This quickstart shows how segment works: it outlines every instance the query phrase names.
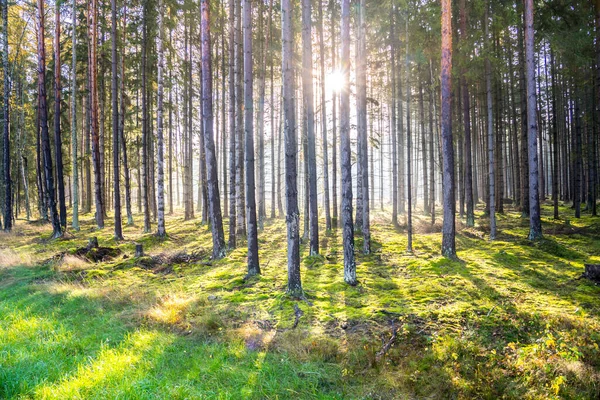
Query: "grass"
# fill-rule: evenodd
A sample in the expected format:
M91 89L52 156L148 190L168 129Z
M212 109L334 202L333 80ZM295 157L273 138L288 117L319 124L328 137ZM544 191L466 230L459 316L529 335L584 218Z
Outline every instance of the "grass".
M286 279L285 226L282 220L268 221L259 236L262 276L244 282L246 249L243 245L218 262L210 261L211 237L207 227L175 215L167 218L168 239L162 241L137 226L123 229L127 241L114 242L110 228L96 232L91 215L83 215L81 232L69 232L64 239L49 240L50 226L19 220L12 234L0 234L0 398L128 398L137 399L166 398L256 399L315 398L331 399L462 398L596 399L600 397L600 287L580 277L585 262L600 262L600 224L595 217L552 221L550 208L543 208L544 240L534 243L527 242L528 222L512 209L499 216L498 241L486 240L487 221L479 212L475 229L460 226L457 238L458 262L439 257L440 225L431 227L424 216L415 220L414 254L406 253L406 232L392 228L387 213L374 213L372 225L373 255L358 255L358 287L344 285L341 231L321 232L321 256L311 257L303 247L302 276L306 299L297 301L285 295ZM132 257L136 241L152 256L180 251L200 253L200 261L150 268ZM101 246L118 247L124 255L108 261L92 263L70 254L97 235ZM386 355L377 355L395 328L397 339ZM293 329L295 304L303 313L297 328ZM561 215L572 215L572 211L562 206Z

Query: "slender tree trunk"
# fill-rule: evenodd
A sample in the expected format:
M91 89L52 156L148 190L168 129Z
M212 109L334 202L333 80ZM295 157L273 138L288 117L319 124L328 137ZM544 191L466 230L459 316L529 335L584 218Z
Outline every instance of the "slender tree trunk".
M392 154L392 206L392 224L394 227L398 227L398 185L396 184L398 181L397 149L398 151L396 131L396 102L402 101L397 97L396 86L396 42L395 33L396 11L394 6L392 9L392 20L390 24L390 51L391 73L391 90L392 94L391 109L391 121L390 125Z
M121 148L125 186L125 197L127 217L127 225L131 226L134 224L132 212L131 199L131 173L128 162L127 147L127 143L125 133L125 83L126 79L125 57L121 57L121 83L120 114L119 116L120 120L119 133ZM127 27L127 9L125 6L123 12L122 40L123 46L126 42L127 34L126 25Z
M528 177L529 173L528 154L528 150L527 145L528 141L527 106L527 98L525 82L525 62L523 42L523 37L521 24L517 24L517 31L519 59L519 77L521 100L521 144L520 155L521 159L520 163L521 175L521 209L523 218L529 216L529 211L530 207L529 200L529 190L530 190ZM517 0L517 12L519 15L522 8L522 1Z
M337 182L337 101L336 90L332 90L332 95L332 224L337 227L338 223L338 205ZM331 22L331 61L332 69L336 72L336 44L335 21L335 11L336 3L334 0L330 0Z
M119 123L118 100L118 70L117 47L117 10L116 0L111 0L111 48L112 52L111 61L112 76L111 83L112 119L113 155L113 185L114 207L114 236L115 240L123 240L122 230L121 211L120 181L119 158Z
M314 117L314 107L313 84L312 71L313 67L312 52L311 2L312 0L302 0L302 36L303 50L302 63L303 67L302 80L302 90L304 101L304 113L307 135L307 154L306 154L308 165L308 179L309 185L308 190L310 230L310 255L317 255L319 251L318 212L317 187L316 156L316 147Z
M344 259L344 278L345 282L353 286L357 284L356 273L356 266L354 252L354 227L352 219L352 183L350 133L350 56L350 0L342 0L341 23L341 51L340 58L343 81L343 87L340 94L340 122L342 183L342 215L343 237Z
M142 144L142 199L144 214L144 232L149 233L151 229L150 220L149 195L149 153L148 149L150 141L149 139L148 124L149 117L148 113L147 66L148 28L147 24L148 4L148 0L145 0L143 12L143 29L142 56Z
M529 240L536 240L542 238L542 231L540 215L540 208L538 188L538 163L537 140L536 95L535 74L534 51L533 4L533 0L525 0L525 43L526 65L527 109L528 133L528 150L529 172L529 203L530 225Z
M575 211L575 218L581 218L581 204L582 198L581 194L582 190L582 134L581 119L580 115L581 113L579 95L575 93L574 106L574 119L575 127L574 142L575 148L573 153L574 159L574 183L573 204Z
M242 83L243 79L243 70L244 66L243 61L242 24L242 5L243 1L236 2L235 11L236 18L235 41L235 45L236 49L235 53L236 105L236 153L236 214L237 212L236 221L237 225L236 230L236 235L240 237L246 236L246 228L247 228L245 211L244 168L244 113L242 112L244 105L244 95Z
M362 212L360 216L362 223L363 245L363 253L368 255L371 251L370 224L369 183L368 148L367 119L367 99L366 76L366 66L368 57L366 48L365 9L365 0L360 0L358 6L357 49L356 59L357 91L357 125L358 145L360 148L360 159L362 179Z
M169 105L168 117L169 121L168 143L169 152L168 157L168 183L169 187L168 191L169 195L169 215L173 215L173 167L172 163L173 155L173 115L173 100L172 95L173 89L172 68L173 70L172 53L169 49L169 66L168 64L169 72L169 84L168 107ZM172 50L172 35L173 29L170 27L169 34L169 46Z
M80 231L79 220L79 197L78 156L77 131L77 109L76 105L77 97L77 37L76 33L77 21L77 15L76 0L72 0L72 19L73 23L72 30L72 74L71 97L71 150L73 182L72 193L73 204L72 209L72 228L76 231Z
M252 37L252 15L251 0L244 0L243 7L243 25L244 73L244 120L246 179L246 200L248 239L248 276L260 274L260 270L258 252L257 214L255 196L255 167L254 150L253 80Z
M407 161L406 165L407 169L407 239L407 251L411 252L413 251L412 244L412 169L412 142L411 119L411 92L409 60L408 19L406 19L405 27L406 29L406 50L405 54L406 76L406 120L407 128L406 132L407 142Z
M37 0L38 10L38 97L38 107L39 122L41 126L41 143L44 162L45 192L47 206L50 210L51 220L53 228L52 238L57 238L62 236L62 229L55 199L53 170L48 123L48 111L46 90L45 85L46 63L45 59L44 4L43 0ZM12 212L9 214L5 214L5 223L12 224ZM12 208L12 196L7 197L7 206ZM7 133L5 127L4 138L5 142L8 142L6 138ZM10 175L6 181L10 184ZM5 163L7 158L5 152Z
M4 230L9 233L12 228L12 186L10 168L10 126L9 122L10 112L9 106L10 98L10 89L8 53L8 0L2 0L1 6L2 8L2 59L4 80L3 107L3 115L4 119L3 130L3 164L5 197L4 210ZM43 35L43 28L40 33ZM40 40L43 42L43 38Z
M166 236L165 220L164 211L165 213L164 194L164 141L163 137L164 119L164 109L163 105L164 95L164 84L163 80L164 70L164 52L163 48L164 38L164 13L163 0L158 0L158 29L157 52L158 57L157 76L157 84L158 88L157 99L157 136L158 176L157 227L157 236L162 238Z
M225 244L221 211L218 179L217 162L213 134L213 115L212 82L212 60L210 34L209 0L202 0L201 5L201 28L202 50L202 95L203 99L202 103L203 109L204 141L206 158L207 186L213 243L213 259L219 259L225 256Z
M491 66L489 58L487 56L485 61L486 77L486 88L487 110L487 129L488 151L488 172L489 176L488 180L489 184L489 190L488 188L489 198L488 202L490 221L490 240L494 240L496 237L496 217L495 212L496 208L495 193L495 185L496 181L495 176L495 159L494 154L495 150L495 146L493 134L493 109L492 94L491 71ZM488 15L489 5L489 0L485 7L485 18L483 23L485 27L485 41L486 47L489 47L489 19Z
M291 296L300 297L303 293L301 284L300 263L299 211L298 206L297 177L297 141L296 120L294 99L293 41L292 4L291 0L281 0L282 38L282 69L284 113L285 155L286 206L287 246L288 280L287 291Z
M54 118L54 139L56 163L56 171L59 209L59 213L61 226L65 229L67 223L65 193L62 152L62 143L60 122L61 106L61 73L60 42L60 6L62 2L59 0L56 3L55 18L54 59L54 102L55 113Z
M235 67L236 39L235 31L236 27L235 18L235 0L229 0L229 69L228 73L229 107L228 113L229 121L229 168L230 172L229 181L229 229L228 246L231 250L236 247L236 178L236 160L237 156L236 141L237 133L236 122L236 107L237 103L236 96L236 77L237 71Z
M445 257L456 258L455 239L455 198L454 175L454 157L452 133L452 105L451 101L452 91L451 75L452 67L452 28L451 24L452 18L451 0L442 0L442 44L441 49L442 53L441 68L442 126L443 172L443 204L442 253Z
M428 89L429 97L428 99L429 103L429 163L431 170L429 176L430 204L431 224L434 225L436 216L435 215L435 174L434 151L434 117L433 106L434 100L433 91L434 93L432 62L430 58L429 63L430 76L429 77L429 91Z
M558 111L556 99L556 92L557 88L556 83L556 69L553 50L550 48L551 69L552 79L551 77L552 87L552 137L553 161L552 188L553 210L553 215L554 219L559 219L558 201L559 199L559 165L558 161L559 157L558 140L558 134L557 117ZM600 6L600 0L599 1Z
M465 178L464 176L465 184L466 218L466 225L473 228L474 224L473 184L472 161L471 129L470 102L469 87L464 68L461 70L461 79L463 100L463 104L465 151ZM460 0L460 20L461 40L466 42L467 36L467 28L465 0ZM467 55L463 54L464 61L467 59Z
M321 118L323 157L323 180L324 192L325 214L326 230L330 231L332 227L330 211L329 174L328 146L327 129L327 109L326 104L325 75L325 47L323 31L323 0L318 0L318 30L320 50L319 54L320 56L320 66L321 92Z

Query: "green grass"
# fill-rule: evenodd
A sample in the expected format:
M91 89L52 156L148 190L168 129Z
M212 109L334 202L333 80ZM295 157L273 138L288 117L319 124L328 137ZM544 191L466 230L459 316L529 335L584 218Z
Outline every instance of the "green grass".
M168 239L162 241L136 227L125 227L126 240L115 244L110 228L95 232L91 215L83 215L81 232L70 232L64 239L49 241L50 226L19 221L12 235L0 234L0 398L142 398L284 399L289 398L516 398L557 398L592 399L600 397L600 287L580 277L585 262L600 262L600 222L594 217L553 221L550 208L543 208L544 241L527 242L528 222L511 209L499 217L498 240L491 242L486 239L487 221L479 212L476 228L459 228L457 243L459 262L439 257L440 225L430 226L426 217L415 221L414 254L406 253L406 232L392 228L385 212L372 215L373 255L358 255L358 287L349 287L343 281L341 231L321 232L321 257L310 257L303 247L302 276L306 299L297 301L285 295L286 279L285 225L282 220L268 221L259 236L262 276L244 282L246 249L243 245L218 262L210 261L211 237L207 227L178 215L167 218ZM149 256L179 251L198 252L204 257L199 262L149 269L133 257L134 243L142 243ZM60 260L55 255L84 246L90 236L97 236L101 246L118 246L126 256L94 264L68 255ZM394 328L398 338L384 357L376 357ZM295 304L303 311L299 326L293 330ZM561 216L573 213L563 206Z

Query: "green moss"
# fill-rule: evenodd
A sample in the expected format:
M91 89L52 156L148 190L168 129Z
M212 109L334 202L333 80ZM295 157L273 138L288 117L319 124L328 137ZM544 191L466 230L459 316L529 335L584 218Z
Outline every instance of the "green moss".
M542 209L545 239L533 244L526 240L529 223L511 208L499 218L498 240L487 241L487 220L478 209L476 227L457 232L458 262L441 257L439 225L431 227L428 218L415 217L414 254L406 254L406 233L389 226L387 213L373 213L373 253L366 256L357 251L358 287L344 284L340 231L322 232L321 256L308 256L308 247L302 246L302 276L305 299L295 300L285 294L287 280L284 220L268 221L259 236L262 276L246 280L246 244L228 253L225 259L210 263L211 236L206 227L177 215L167 218L168 239L160 240L152 234L142 234L139 227L125 227L126 241L114 242L110 228L94 231L92 215L82 216L82 229L67 240L48 241L49 226L18 223L14 235L3 235L0 250L4 268L0 269L0 398L290 398L369 398L373 392L389 398L598 398L600 323L599 287L585 280L578 280L585 262L600 262L600 224L590 217L554 222L550 207ZM97 236L102 247L116 247L124 254L112 260L73 266L44 262L57 254L85 246L90 236ZM168 268L146 268L133 256L135 243L142 243L148 257L177 252L206 254L198 262L174 264ZM376 356L392 333L392 323L398 334L394 344L383 357ZM295 304L302 312L295 330ZM572 211L560 208L564 216Z

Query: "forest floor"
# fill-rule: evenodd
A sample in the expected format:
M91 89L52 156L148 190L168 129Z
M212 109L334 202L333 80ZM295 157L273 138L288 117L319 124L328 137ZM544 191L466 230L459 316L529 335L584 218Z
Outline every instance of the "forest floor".
M457 244L459 262L440 257L441 227L429 225L429 217L416 217L413 254L406 253L406 231L391 227L388 214L377 212L372 216L373 255L360 255L361 241L357 234L358 287L344 285L340 231L321 232L321 257L309 257L303 246L302 276L306 299L294 301L285 294L287 278L285 224L281 219L267 222L259 237L262 276L246 281L245 245L215 263L210 260L211 237L207 227L175 215L167 218L168 239L161 241L151 234L141 234L139 214L135 216L137 226L124 228L125 241L115 243L111 227L95 231L92 215L83 215L81 232L70 232L60 240L49 240L50 225L19 220L12 234L0 234L0 398L98 399L195 398L242 399L330 398L335 399L557 398L600 399L600 286L581 278L584 263L600 263L600 219L586 216L576 220L568 207L561 207L562 220L552 221L550 206L543 207L544 240L534 243L527 242L528 221L511 209L498 216L499 238L492 243L486 239L487 221L479 211L475 228L458 227ZM123 253L94 263L75 250L85 246L91 236L97 236L101 246L116 247ZM143 243L146 257L134 258L135 242Z

